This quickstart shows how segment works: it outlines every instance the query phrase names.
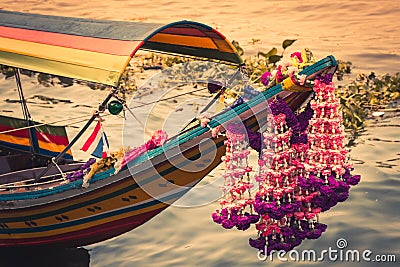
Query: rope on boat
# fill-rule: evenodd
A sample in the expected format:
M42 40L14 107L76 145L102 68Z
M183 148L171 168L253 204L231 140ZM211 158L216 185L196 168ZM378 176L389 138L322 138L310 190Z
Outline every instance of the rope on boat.
M61 169L55 160L55 157L53 157L52 160L53 163L60 173L63 179L65 180L67 179L65 174Z
M26 184L19 184L15 182L6 184L1 184L0 186L0 190L7 190L21 188L26 188L33 187L50 184L55 183L57 183L65 181L65 179L63 178L60 178L56 179L42 182L34 183L29 183L34 181L34 179L32 179L21 181ZM44 178L54 177L56 175L51 175L49 176L44 176Z
M135 115L130 107L124 103L124 106L133 117L140 125L148 136L151 137L152 135L152 134L141 120Z
M81 115L83 116L79 116L71 118L63 119L46 123L41 123L33 125L9 130L1 131L0 130L0 134L4 134L17 131L29 129L37 127L49 125L53 125L59 123L88 117L88 115ZM125 107L132 115L132 109L134 109L142 107L161 102L169 100L186 95L205 90L208 88L206 87L204 88L203 88L184 93L169 97L146 103L141 104L137 106L132 107L128 107L126 104ZM88 119L84 119L71 123L69 123L62 126L69 126L82 122L86 121ZM102 117L112 115L110 114L104 114ZM139 123L142 124L144 123Z
M190 94L197 92L202 91L207 89L207 87L203 87L205 88L202 88L188 92L184 93L169 97L161 99L146 103L141 104L130 108L130 109L134 109L146 106L157 103L165 101L176 98L182 96Z
M52 181L39 182L35 182L34 179L28 181L33 181L34 183L27 185L19 185L7 187L0 187L0 191L10 190L25 187L32 187L50 184L54 182L61 182L58 186L51 188L47 188L39 190L28 191L22 192L16 192L4 193L0 194L0 201L19 200L33 199L59 193L75 188L82 188L82 180L77 180L72 182L66 183L62 183L64 179L60 178L58 180ZM107 178L115 171L114 168L110 169L100 173L95 174L95 176L90 180L93 182L102 180ZM52 175L48 176L44 176L43 178L53 176Z

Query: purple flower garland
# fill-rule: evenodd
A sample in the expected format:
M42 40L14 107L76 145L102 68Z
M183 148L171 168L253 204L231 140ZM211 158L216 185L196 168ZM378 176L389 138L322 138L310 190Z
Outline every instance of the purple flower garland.
M345 163L344 159L336 159L335 151L343 146L342 139L338 138L338 147L332 148L332 143L329 139L317 140L314 135L311 144L306 131L311 127L317 136L327 134L326 129L336 129L336 136L339 126L334 119L331 127L320 129L314 121L320 117L338 111L332 110L316 114L312 105L308 104L304 111L296 116L283 99L277 98L269 104L271 112L277 123L283 123L280 118L284 117L284 123L290 130L290 148L286 153L285 149L276 152L276 145L285 148L279 142L285 141L282 125L275 125L275 133L280 133L280 137L264 140L262 133L254 133L246 128L250 146L260 152L266 150L262 148L263 142L268 146L273 139L276 154L269 160L265 161L265 156L260 158L259 163L261 167L268 162L273 169L265 173L261 173L255 178L259 183L259 190L252 200L247 200L247 204L237 209L231 204L212 214L214 222L221 224L223 228L230 229L234 227L240 230L246 230L254 223L259 234L256 239L249 238L249 245L268 255L273 250L283 250L288 251L299 245L305 239L318 239L326 229L326 225L318 222L316 215L321 212L326 211L338 203L346 200L349 196L349 189L360 181L360 175L351 175L349 164ZM317 94L321 94L332 102L331 85L332 75L319 76L320 80L316 82ZM333 154L327 158L308 159L308 151L315 152L325 141L326 155ZM320 169L325 161L335 159L334 169ZM325 108L324 104L313 103L318 108ZM292 153L292 156L287 159L287 153ZM245 211L246 206L251 208ZM327 86L325 92L323 86ZM234 128L229 130L235 132ZM281 165L284 158L284 165ZM242 134L243 129L239 129Z
M260 153L261 152L262 144L262 134L259 132L252 132L247 126L246 129L246 133L248 137L249 141L249 146L256 151Z
M302 132L306 131L309 124L309 120L313 117L313 111L309 103L307 105L303 112L302 112L296 116L291 109L282 98L277 97L270 105L271 113L275 115L280 114L286 114L286 122L288 126L292 128L293 133L290 139L290 144L305 144L308 142L307 135ZM262 146L262 134L259 132L252 132L247 126L246 129L250 147L260 153Z
M83 179L83 178L85 174L86 173L90 171L90 166L97 161L96 160L95 158L89 158L89 160L81 166L80 170L75 171L72 173L67 173L66 175L66 179L67 179L71 182Z

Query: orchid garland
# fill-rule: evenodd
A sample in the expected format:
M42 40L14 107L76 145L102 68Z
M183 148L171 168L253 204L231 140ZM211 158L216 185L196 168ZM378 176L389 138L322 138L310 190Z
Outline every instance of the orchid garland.
M240 230L246 230L251 226L249 225L256 222L259 220L259 216L255 214L251 214L251 207L253 203L251 196L250 189L254 186L250 181L249 173L253 170L248 164L248 158L250 151L246 138L246 130L243 124L237 123L230 124L226 130L227 140L225 141L226 149L226 154L222 159L225 163L225 173L222 175L225 181L222 189L224 193L224 198L220 200L222 208L214 213L212 215L213 220L227 229L235 227Z
M270 103L271 114L268 115L266 131L261 134L250 133L249 138L250 145L245 137L246 129L230 126L227 130L227 153L223 159L226 167L225 174L224 198L220 201L221 209L212 214L213 221L228 229L235 227L241 230L248 230L253 223L257 231L257 238L249 238L249 244L267 256L273 250L283 250L288 251L301 244L302 240L319 238L326 229L326 225L319 222L319 213L327 210L348 198L350 186L355 185L359 182L360 176L350 174L352 168L348 161L348 152L344 145L344 130L339 109L339 100L335 98L331 75L319 76L314 85L315 96L302 113L295 115L283 99L277 98ZM257 188L253 198L249 192L253 185L248 177L252 169L248 164L249 145L260 152L257 171L254 177ZM291 54L300 64L302 59L299 54Z
M278 65L276 69L270 72L268 71L263 73L261 77L261 82L264 86L268 87L268 86L272 81L276 81L278 83L282 82L286 77L290 77L295 78L299 81L300 85L304 85L306 81L306 76L299 74L304 68L314 63L315 61L314 57L305 50L301 52L295 52L290 55L290 59L287 61L282 60L278 62Z

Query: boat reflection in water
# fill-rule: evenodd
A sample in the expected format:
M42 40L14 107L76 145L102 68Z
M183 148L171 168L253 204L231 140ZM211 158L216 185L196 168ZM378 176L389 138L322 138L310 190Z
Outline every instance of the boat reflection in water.
M25 266L34 267L38 266L43 267L51 266L64 267L89 267L90 257L89 251L83 248L60 248L38 247L26 247L22 248L4 248L0 249L0 266L5 267L20 267Z

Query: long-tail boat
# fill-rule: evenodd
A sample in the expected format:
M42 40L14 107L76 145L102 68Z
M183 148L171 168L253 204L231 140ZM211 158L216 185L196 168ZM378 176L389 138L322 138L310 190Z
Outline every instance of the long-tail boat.
M209 127L203 127L195 119L176 135L167 140L163 145L141 155L116 173L113 167L95 174L90 181L90 187L82 188L82 180L66 181L65 174L80 170L84 163L73 161L71 148L96 119L98 114L93 114L75 137L69 142L64 127L38 123L32 120L24 97L19 74L21 69L81 80L109 86L110 92L98 108L99 113L105 111L109 102L117 97L122 76L132 57L140 50L204 59L230 65L242 72L244 63L231 42L221 33L209 26L191 21L180 21L165 25L150 23L86 19L13 12L0 10L0 64L14 68L24 118L0 116L0 247L45 246L76 247L103 241L134 229L160 213L194 186L221 162L221 157L225 152L224 135L213 137L210 129L238 118L252 131L258 130L269 101L277 95L285 99L292 109L296 110L308 100L312 91L300 86L290 79L275 85L247 100L224 109L210 118ZM335 71L337 64L333 56L329 56L300 71L311 81L319 74ZM218 98L224 91L220 90L211 102ZM202 142L205 138L213 142Z

